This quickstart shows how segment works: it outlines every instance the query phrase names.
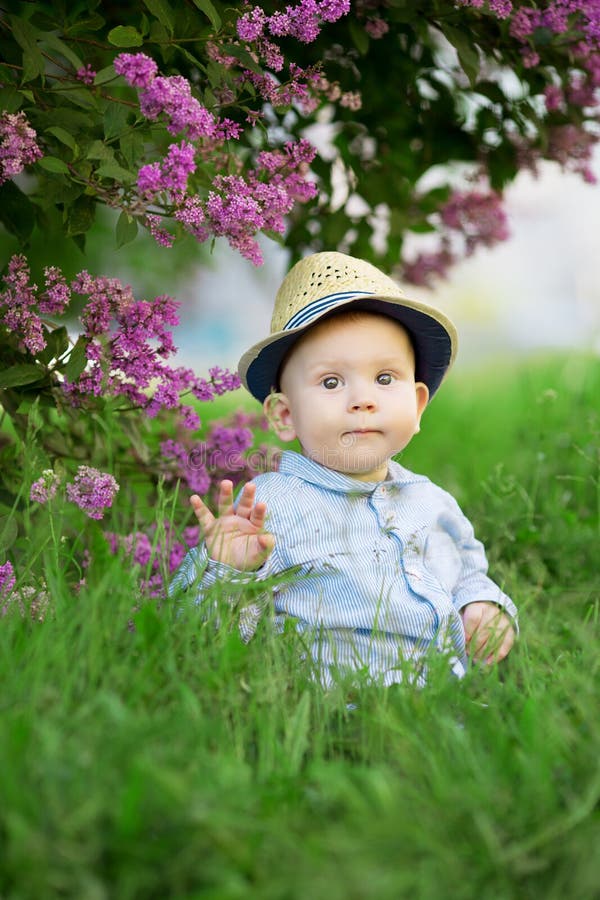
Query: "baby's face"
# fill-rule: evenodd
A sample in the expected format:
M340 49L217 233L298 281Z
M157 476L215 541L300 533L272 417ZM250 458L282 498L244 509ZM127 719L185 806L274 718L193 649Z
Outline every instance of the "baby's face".
M428 399L428 388L414 379L414 354L407 334L399 324L384 316L356 312L350 316L341 315L314 327L296 345L281 373L281 392L273 420L280 437L286 440L300 439L304 455L327 467L364 481L378 481L386 478L389 458L404 448L419 429L420 418Z

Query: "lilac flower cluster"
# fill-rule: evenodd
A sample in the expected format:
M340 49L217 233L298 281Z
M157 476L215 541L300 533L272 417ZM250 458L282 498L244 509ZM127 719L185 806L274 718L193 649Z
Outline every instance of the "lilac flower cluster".
M508 238L509 234L506 214L502 206L502 199L496 192L464 191L456 191L443 206L440 211L442 223L449 228L462 233L464 237L467 255L471 255L480 244L489 247Z
M389 32L389 24L379 17L375 17L367 20L365 24L365 29L371 38L375 40L380 39Z
M129 84L140 89L139 99L141 112L147 119L154 121L163 116L168 131L172 134L183 133L190 140L213 139L218 142L234 136L238 127L228 119L219 120L192 95L190 82L182 76L159 76L156 63L143 53L133 54L124 53L118 55L114 61L115 71L123 76Z
M141 592L148 597L162 597L165 592L164 575L173 574L181 563L187 551L198 544L200 533L199 526L192 526L184 529L179 541L169 522L165 520L162 527L164 540L156 538L156 524L147 532L137 531L127 535L120 535L110 532L104 533L112 555L123 554L134 565L145 571L147 575L140 583Z
M0 589L0 601L5 600L0 606L0 616L4 617L11 613L16 613L23 619L29 616L33 621L44 622L50 603L50 598L44 583L42 586L24 585L17 589L11 591L3 597Z
M234 174L216 176L206 197L188 192L188 179L197 169L196 157L212 153L226 139L239 137L240 127L226 119L219 121L192 96L190 83L180 76L165 77L158 75L156 65L143 54L120 54L115 61L115 69L133 85L140 87L140 109L151 121L163 115L170 133L184 132L189 140L170 145L163 160L143 165L138 172L138 189L142 203L156 202L160 195L166 204L171 204L174 218L201 243L214 236L225 236L232 246L257 265L263 260L255 235L262 230L283 233L285 226L284 219L296 202L305 202L316 196L316 187L308 178L308 169L316 151L306 140L286 144L283 150L260 154L255 168L248 171L245 176ZM244 76L273 101L276 92L278 103L289 103L293 98L308 102L311 85L317 83L317 73L291 65L291 84L274 87L275 81L270 76L246 71ZM155 240L165 246L170 246L175 238L162 224L161 217L155 212L147 212L145 220ZM326 14L333 15L331 4L322 4Z
M32 355L42 351L46 345L42 323L34 308L37 303L37 285L30 283L30 271L24 256L16 253L9 262L7 274L3 278L5 288L0 294L0 322L10 331L14 333L21 348L28 350Z
M106 509L111 507L119 486L113 476L88 466L79 466L73 481L66 484L66 491L67 499L79 506L90 518L101 519ZM43 471L41 477L32 483L30 491L30 500L44 505L55 497L61 481L59 475L49 468Z
M113 476L88 466L79 466L74 481L66 485L67 497L84 511L90 518L101 519L106 509L111 507L119 487Z
M177 303L168 296L160 296L151 301L136 301L130 287L113 278L93 277L85 270L77 274L69 286L58 267L45 268L45 289L38 295L38 287L30 282L30 271L26 260L21 254L11 257L4 280L5 290L0 293L0 323L14 334L20 347L35 355L46 348L45 325L38 313L59 314L64 312L71 299L71 292L87 297L81 318L87 365L76 381L62 380L62 389L76 406L89 396L124 397L133 406L144 410L152 418L162 409L177 410L186 428L195 429L199 424L199 417L193 408L182 403L181 394L189 391L199 400L208 400L240 386L239 376L216 366L209 371L210 380L197 376L185 367L172 368L164 361L176 353L171 327L178 326Z
M509 0L456 0L460 5L481 8L486 4L491 12L501 19L510 18L508 32L521 46L522 60L527 69L540 64L538 37L542 33L546 44L549 36L558 36L560 46L568 49L570 60L562 77L563 84L552 82L546 86L542 93L548 113L562 111L566 103L597 111L600 95L600 1L595 0L548 0L543 4L516 6ZM598 140L598 133L582 125L560 123L549 128L548 146L544 149L534 146L531 141L515 135L513 139L521 166L531 168L535 173L541 157L557 160L561 167L581 174L586 181L593 183L596 179L590 167L593 149Z
M34 355L42 351L46 346L43 323L37 312L52 315L63 313L70 302L70 291L62 274L56 267L48 267L44 268L45 288L38 299L37 292L37 285L30 283L30 269L24 256L16 253L9 262L7 274L3 278L5 289L0 292L0 323L15 335L21 349L25 349Z
M45 290L41 295L38 304L39 311L48 315L59 315L64 313L70 303L71 297L71 292L61 271L56 266L44 267L45 285Z
M210 235L225 236L233 248L257 265L262 264L262 254L254 235L261 230L283 233L285 226L284 218L291 210L295 201L305 202L317 195L316 185L304 176L316 152L315 148L305 139L295 143L289 142L282 151L266 151L259 154L256 168L247 172L245 178L238 175L215 176L213 187L204 203L197 197L188 197L174 216L198 240L206 240Z
M83 83L87 85L93 84L97 73L89 63L84 66L79 68L76 73L76 78Z
M153 163L141 167L138 173L138 189L143 196L153 200L160 191L168 191L176 198L181 199L187 188L188 177L196 171L195 157L195 151L192 144L183 141L179 144L170 144L167 153L160 163Z
M509 33L519 43L524 65L529 68L539 65L540 57L536 44L536 36L541 33L559 36L561 45L568 47L571 58L584 74L569 72L564 90L553 83L544 92L549 113L561 108L563 99L582 107L595 107L598 103L598 91L600 84L600 1L592 0L550 0L546 3L516 8L510 0L487 0L489 10L503 20L510 16ZM590 154L586 152L582 162L570 167L582 174L586 180L593 180L589 167ZM458 0L460 5L481 8L485 0ZM589 145L595 142L585 138L590 134L582 129L576 144ZM532 152L531 157L533 163L541 154ZM574 157L578 158L577 146Z
M51 469L45 469L39 479L32 483L30 491L30 500L42 504L46 503L51 500L56 496L57 490L60 483L60 477Z
M30 125L24 113L20 112L12 114L4 111L0 113L0 184L16 176L28 165L32 164L42 157L43 153L38 145L36 132Z
M501 196L493 191L455 191L442 207L439 214L441 223L446 229L442 236L437 250L419 253L413 261L404 263L403 276L406 281L423 286L429 286L434 277L445 277L453 264L463 255L469 256L481 245L489 247L508 238L509 233L506 213L503 208ZM462 244L460 253L452 248L451 233L455 237L459 236Z
M13 567L10 561L8 561L0 566L0 598L7 597L13 589L16 583L16 579Z
M487 5L490 11L496 15L500 19L506 19L511 13L513 9L513 3L509 0L456 0L460 6L469 6L476 9L480 9Z
M179 479L191 491L201 494L216 494L221 479L228 478L236 484L251 479L257 474L276 467L278 452L275 448L265 445L253 446L255 430L267 430L267 423L263 416L237 412L227 422L213 422L204 440L192 442L184 437L163 441L160 448L163 458L162 474L168 483Z
M251 43L256 41L268 33L276 37L291 37L305 43L313 42L320 33L322 21L335 22L350 11L350 0L301 0L294 6L287 6L284 10L267 17L261 7L254 7L243 15L237 22L237 33L241 40Z
M64 390L77 404L87 395L99 396L106 394L124 397L135 407L144 409L148 416L155 417L161 409L177 409L186 428L195 429L200 423L194 408L182 404L181 394L188 391L201 400L212 399L216 394L239 387L239 378L226 370L214 369L211 383L184 367L172 368L163 361L177 352L168 326L178 326L177 303L166 295L157 297L152 301L136 301L129 286L124 286L116 279L101 277L94 278L84 270L73 281L72 290L90 297L81 317L84 337L88 340L86 351L88 366L75 383L64 381Z
M0 567L0 617L4 617L12 612L17 612L23 619L28 613L33 620L43 621L45 617L50 601L45 584L40 589L29 584L15 590L16 578L12 564L8 561Z

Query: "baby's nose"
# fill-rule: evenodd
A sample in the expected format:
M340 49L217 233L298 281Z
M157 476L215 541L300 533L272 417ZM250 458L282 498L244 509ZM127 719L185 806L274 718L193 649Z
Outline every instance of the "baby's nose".
M374 410L376 406L375 400L365 392L364 392L354 396L350 403L350 408L354 411L367 411Z

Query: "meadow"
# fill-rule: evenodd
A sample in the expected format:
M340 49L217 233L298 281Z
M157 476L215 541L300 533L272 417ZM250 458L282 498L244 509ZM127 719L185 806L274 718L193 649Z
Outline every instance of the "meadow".
M176 611L170 602L134 603L140 572L106 550L102 523L89 522L92 561L79 592L68 580L60 515L50 524L32 516L25 536L33 559L42 556L51 604L43 622L11 613L0 620L0 899L161 900L300 900L394 900L405 897L442 900L590 900L600 897L600 738L598 652L600 593L600 361L590 356L552 357L495 363L473 372L457 372L439 392L401 463L426 474L455 494L487 548L491 573L520 608L520 637L510 657L498 667L475 666L458 682L433 658L428 686L383 688L348 680L325 693L313 679L294 630L278 635L263 621L255 638L244 645L235 627L235 613L222 606L218 622L195 608ZM174 509L168 494L160 510L141 509L142 518ZM230 396L212 407L213 418L233 403Z

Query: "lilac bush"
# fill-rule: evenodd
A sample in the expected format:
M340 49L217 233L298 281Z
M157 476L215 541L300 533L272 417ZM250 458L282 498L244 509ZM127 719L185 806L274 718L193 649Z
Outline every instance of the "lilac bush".
M183 238L208 246L222 238L255 265L263 261L258 239L262 234L285 244L296 257L308 251L338 248L366 257L407 281L424 285L446 275L458 260L505 240L510 231L503 204L504 191L522 169L537 173L546 160L593 182L590 162L600 134L600 3L581 0L547 0L543 4L506 0L356 0L292 0L288 3L151 2L143 10L88 1L59 6L43 0L34 4L8 4L0 12L6 59L0 60L0 221L13 243L6 256L0 289L0 404L6 428L0 448L0 487L11 499L0 512L8 514L20 489L23 458L36 460L31 500L47 504L58 487L49 472L64 471L72 496L89 515L99 516L116 488L81 468L109 474L131 496L138 491L152 510L160 481L209 494L220 477L247 478L270 458L270 449L250 446L258 425L240 420L216 424L192 441L192 433L202 426L202 404L240 385L237 376L219 367L218 360L199 361L208 377L176 364L174 330L178 323L177 302L168 294L140 300L126 284L83 268L73 275L51 258L28 260L30 240L53 224L82 251L100 205L115 211L115 237L122 254L143 228L166 250ZM340 182L349 201L338 199Z

